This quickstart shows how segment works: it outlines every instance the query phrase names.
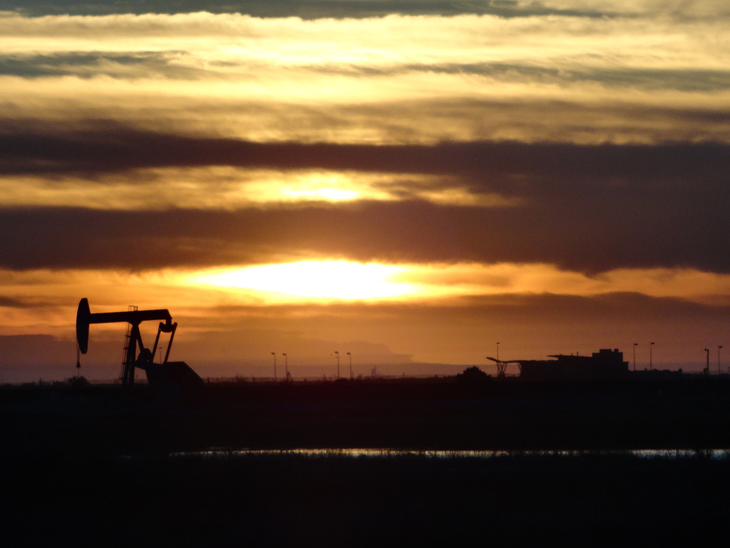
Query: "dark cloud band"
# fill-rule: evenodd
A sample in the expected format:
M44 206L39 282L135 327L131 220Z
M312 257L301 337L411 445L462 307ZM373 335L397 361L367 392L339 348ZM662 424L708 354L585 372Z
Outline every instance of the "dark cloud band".
M438 206L422 202L368 203L347 207L311 207L296 209L245 210L232 212L180 210L136 212L41 208L25 208L0 211L0 233L4 242L0 249L0 266L17 270L40 268L109 268L135 270L169 267L199 267L260 263L309 258L336 257L362 261L415 262L503 261L553 263L569 269L597 272L622 267L693 267L709 271L730 272L730 254L725 252L730 225L723 204L709 202L704 209L677 199L637 203L632 209L587 196L556 203L537 203L523 208L489 209Z
M77 0L0 0L0 11L18 11L34 16L67 14L76 15L142 14L151 13L169 14L207 11L213 13L240 13L260 17L299 17L303 19L380 17L390 14L415 15L436 15L449 16L467 14L489 14L504 17L525 17L537 15L557 15L598 17L605 15L595 10L561 10L544 6L537 2L532 2L527 6L520 6L514 0L492 0L484 2L455 2L444 0L370 0L366 1L320 0L278 0L274 2L263 0L246 0L220 2L215 0L156 0L151 2L146 0L123 0L112 2L81 2Z
M0 170L6 173L85 172L91 185L95 175L124 171L133 182L136 168L229 165L250 168L343 170L430 174L445 188L458 184L475 194L490 193L518 199L519 207L495 208L443 206L409 199L398 203L358 202L341 206L304 203L284 208L244 209L235 212L183 210L133 212L54 208L12 208L0 210L0 266L13 269L85 267L138 269L245 264L324 256L366 261L483 261L544 262L591 273L622 267L692 267L709 271L730 272L728 247L730 194L730 146L716 143L674 143L654 146L499 143L484 142L444 143L432 146L374 146L279 143L262 144L225 139L194 138L107 127L102 131L49 134L10 131L0 136Z
M146 168L222 165L253 168L350 170L378 172L443 174L470 174L477 177L544 179L604 179L634 181L686 178L697 179L715 178L730 168L730 146L720 143L669 143L657 145L583 145L552 143L489 142L449 142L433 145L359 145L280 143L258 143L222 138L202 138L137 130L109 122L92 122L101 128L82 131L24 130L23 123L6 122L0 132L0 173L13 174L87 172L104 173Z

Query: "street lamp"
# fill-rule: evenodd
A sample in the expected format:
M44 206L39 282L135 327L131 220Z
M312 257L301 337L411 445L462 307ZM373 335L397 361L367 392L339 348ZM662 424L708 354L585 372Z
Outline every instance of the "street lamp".
M636 346L638 346L638 343L633 343L633 370L635 373L636 369Z
M653 370L653 345L656 343L652 342L650 344L650 370Z
M337 363L337 379L341 378L340 377L340 360L339 351L335 351L334 354L336 355Z
M705 376L709 377L710 368L709 364L710 360L710 350L707 348L703 350L706 352L706 367L704 371Z
M277 377L276 358L276 356L275 351L270 354L274 357L273 363L274 361L274 379L276 383Z
M281 354L285 357L285 379L288 381L290 377L289 378L288 365L288 358L286 353Z
M352 362L352 356L350 352L347 352L347 354L349 358L350 379L351 380L353 379Z

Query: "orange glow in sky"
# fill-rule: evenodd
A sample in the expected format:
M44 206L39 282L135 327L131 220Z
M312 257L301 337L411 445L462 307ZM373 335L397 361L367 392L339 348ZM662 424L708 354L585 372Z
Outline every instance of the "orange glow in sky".
M416 300L425 301L450 297L509 294L551 294L585 296L613 293L639 293L660 297L676 297L705 301L712 296L717 301L722 296L730 296L730 276L707 273L684 269L618 270L594 276L559 269L552 265L542 264L525 265L504 263L491 265L465 263L455 264L391 264L361 263L339 260L325 260L251 266L242 268L214 269L189 274L171 275L176 284L201 289L213 287L225 290L234 298L236 293L256 294L266 302L289 302L333 300L360 301Z
M300 343L314 357L337 341L361 341L378 360L473 363L483 357L483 337L534 350L535 359L550 353L634 345L640 334L691 365L701 349L719 344L730 321L730 260L727 253L730 153L730 10L724 1L558 0L487 2L244 2L232 13L187 12L188 3L144 1L145 14L128 13L133 3L11 2L0 13L0 368L11 354L35 364L38 337L71 342L78 299L88 297L93 312L167 308L181 321L181 341L201 337L187 349L202 359L230 363L269 357L273 346Z
M266 294L272 300L296 297L312 299L367 300L383 300L412 296L418 294L418 287L413 284L394 281L394 277L408 271L407 267L376 264L362 264L344 261L306 261L293 263L255 266L240 269L224 270L216 273L193 275L187 282L195 285L224 287L232 291L236 289L252 290Z

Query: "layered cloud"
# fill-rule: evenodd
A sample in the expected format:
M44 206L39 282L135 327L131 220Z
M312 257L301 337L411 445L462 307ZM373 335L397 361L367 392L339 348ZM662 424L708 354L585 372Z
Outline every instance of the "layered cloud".
M711 4L597 2L584 6L557 1L485 3L480 7L530 13L532 17L407 15L407 6L442 6L436 3L404 3L401 15L355 19L256 18L249 15L203 13L27 17L12 12L0 17L3 97L0 101L1 222L8 237L0 261L7 268L61 268L77 266L137 269L279 261L315 257L392 261L541 262L586 272L629 267L686 267L726 272L723 243L730 108L729 44L721 9L715 21L700 17Z
M724 20L686 20L656 16L600 18L574 16L514 18L468 15L456 17L394 15L382 18L336 20L262 19L236 14L195 13L174 15L117 15L101 17L0 17L0 82L3 88L0 115L20 126L44 119L72 129L102 118L144 128L172 127L178 132L223 136L258 141L291 141L355 143L432 143L444 140L505 139L591 143L659 142L669 140L728 140L727 117L730 105L729 44Z
M726 180L730 151L720 144L671 144L659 146L592 146L504 143L456 143L433 146L384 147L248 143L231 140L197 139L121 131L107 134L5 137L3 145L4 192L0 223L8 241L0 252L0 265L11 268L66 268L76 266L136 269L170 266L262 263L317 256L365 261L422 261L541 262L585 272L634 267L690 267L726 273L730 267L723 249L729 228L725 205L730 202Z

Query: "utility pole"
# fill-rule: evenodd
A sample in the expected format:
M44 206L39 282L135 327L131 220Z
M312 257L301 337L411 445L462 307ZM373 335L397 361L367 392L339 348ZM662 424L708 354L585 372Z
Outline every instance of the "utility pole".
M272 352L271 354L274 358L273 363L274 361L274 377L275 383L277 380L277 375L276 360L276 356L275 352Z
M710 350L707 348L703 350L706 352L706 367L703 372L705 376L709 378L710 366L709 361L710 363L710 356L709 358Z
M285 378L287 382L290 378L288 370L288 358L287 353L286 353L281 354L285 357Z
M497 342L496 345L496 357L499 362L499 348L500 342Z
M337 379L341 378L340 377L340 358L339 351L335 351L334 354L336 355L337 363Z

